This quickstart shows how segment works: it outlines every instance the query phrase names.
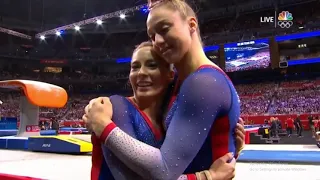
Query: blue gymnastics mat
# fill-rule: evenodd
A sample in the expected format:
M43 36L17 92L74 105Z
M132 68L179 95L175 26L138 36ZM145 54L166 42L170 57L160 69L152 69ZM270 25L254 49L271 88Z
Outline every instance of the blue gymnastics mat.
M320 151L276 151L256 150L243 150L240 155L237 161L238 162L283 162L302 163L320 163Z

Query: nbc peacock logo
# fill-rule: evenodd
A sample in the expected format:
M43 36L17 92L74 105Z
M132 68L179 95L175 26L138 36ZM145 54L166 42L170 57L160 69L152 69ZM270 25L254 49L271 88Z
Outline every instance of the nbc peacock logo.
M293 24L293 18L292 13L291 13L288 11L281 11L283 12L279 13L278 20L278 25L282 28L290 28Z

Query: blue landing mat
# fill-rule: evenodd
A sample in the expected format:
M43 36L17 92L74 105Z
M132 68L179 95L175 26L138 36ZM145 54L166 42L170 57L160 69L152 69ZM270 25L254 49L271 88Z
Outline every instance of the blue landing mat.
M0 137L5 136L13 136L17 134L18 130L14 129L10 129L6 130L0 130Z
M276 151L256 150L243 150L240 155L240 156L237 161L240 162L290 162L295 163L293 162L300 163L320 163L320 151Z
M0 149L4 149L19 150L27 150L28 148L28 139L0 139Z

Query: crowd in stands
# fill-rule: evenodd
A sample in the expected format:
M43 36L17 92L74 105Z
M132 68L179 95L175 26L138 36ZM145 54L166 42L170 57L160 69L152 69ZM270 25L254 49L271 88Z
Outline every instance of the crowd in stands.
M320 56L320 52L316 52L314 53L308 53L300 54L289 56L286 57L286 60L300 60L312 58L319 58Z
M236 86L236 88L240 97L241 103L241 113L244 115L258 115L265 114L268 110L268 108L271 102L272 97L277 87L277 83L260 83L258 84L254 84L240 85Z
M253 84L245 84L236 86L241 102L241 115L261 115L269 113L270 114L285 114L316 113L320 112L320 80L316 80L314 81L297 81L276 83L272 82ZM58 109L40 108L40 117L49 119L70 120L80 120L85 106L91 99L101 95L95 94L71 94L67 105L63 108ZM19 93L15 92L7 93L9 92L1 92L1 100L3 103L0 107L0 115L3 117L19 117Z
M275 101L276 113L286 113L284 114L296 113L300 114L301 113L318 113L320 110L320 80L312 82L308 81L305 81L285 83L280 84L280 89L279 87L278 91L275 96L277 100Z

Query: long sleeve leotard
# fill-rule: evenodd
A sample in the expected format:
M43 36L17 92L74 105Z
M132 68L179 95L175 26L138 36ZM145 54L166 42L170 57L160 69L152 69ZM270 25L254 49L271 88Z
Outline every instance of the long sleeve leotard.
M226 139L231 142L226 147L229 152L235 153L235 142L232 135L240 114L239 105L239 100L236 91L228 78L221 70L211 67L201 68L191 75L183 82L176 100L176 106L170 110L167 118L170 122L164 142L160 149L151 146L137 140L132 137L113 124L109 124L114 128L107 127L109 130L105 143L109 150L131 169L146 179L152 179L175 180L182 174L197 155L210 135L210 131L216 119L223 117L228 117L227 126L220 128L225 128L230 135Z
M153 132L153 130L147 122L148 120L144 118L143 112L142 112L130 101L126 98L121 96L116 95L110 97L111 102L113 105L113 115L112 119L117 125L122 130L132 137L149 145L155 147L160 147L162 143L163 138L160 134ZM108 166L104 168L100 168L101 170L99 174L102 174L105 180L108 176L105 172L108 167L111 170L113 178L117 180L135 180L139 179L142 180L145 178L138 174L133 171L128 167L103 145L98 147L102 149L105 161ZM195 174L188 174L186 175L180 175L179 180L195 179ZM110 180L112 179L110 176Z

